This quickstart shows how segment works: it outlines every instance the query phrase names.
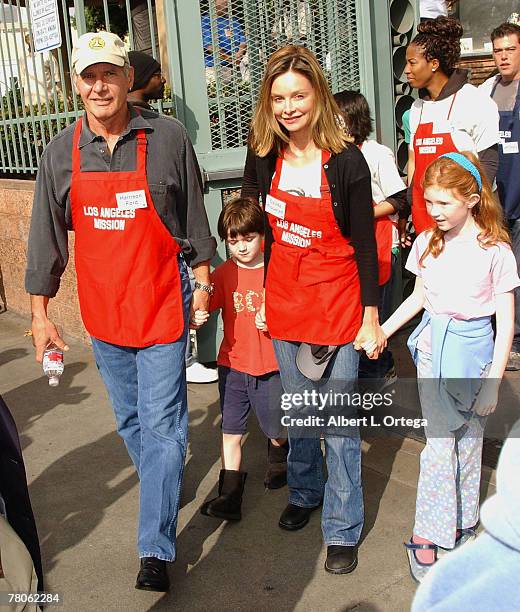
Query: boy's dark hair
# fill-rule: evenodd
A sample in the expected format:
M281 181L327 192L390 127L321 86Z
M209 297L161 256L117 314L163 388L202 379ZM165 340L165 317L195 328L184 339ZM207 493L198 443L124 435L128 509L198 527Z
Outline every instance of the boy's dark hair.
M356 145L362 144L368 137L373 129L373 122L370 113L370 109L366 98L359 92L352 90L346 90L333 95L341 112L346 125L347 133L353 138Z
M449 77L454 71L461 54L460 41L463 34L463 29L460 21L451 17L439 16L434 19L427 20L419 24L417 28L418 33L410 44L422 48L424 57L428 62L436 58L439 62L440 68L445 75Z
M217 227L219 236L224 242L229 237L234 238L238 235L245 235L249 233L257 233L264 236L264 217L263 212L259 204L255 199L247 197L245 198L240 197L232 200L226 204L220 214Z
M493 30L490 35L490 38L493 43L495 39L502 38L512 35L516 35L519 43L520 41L520 26L516 24L507 22L500 25Z

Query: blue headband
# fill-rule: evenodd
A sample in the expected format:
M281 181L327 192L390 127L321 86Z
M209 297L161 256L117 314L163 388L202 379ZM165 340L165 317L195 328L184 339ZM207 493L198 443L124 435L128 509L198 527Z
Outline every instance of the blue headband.
M480 173L475 165L466 157L462 154L457 152L454 152L441 155L440 158L448 158L456 163L472 174L476 181L479 188L479 192L483 191L482 190L482 181Z

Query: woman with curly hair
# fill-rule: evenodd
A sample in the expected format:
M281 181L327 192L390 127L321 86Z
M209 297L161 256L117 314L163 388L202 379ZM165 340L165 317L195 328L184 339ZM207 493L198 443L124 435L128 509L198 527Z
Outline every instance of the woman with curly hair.
M413 186L412 219L417 234L433 226L433 221L427 212L421 186L426 167L442 154L460 151L469 151L478 155L489 180L493 184L498 164L499 118L496 104L468 82L468 71L456 68L460 55L460 41L463 31L460 22L453 18L441 16L419 24L418 33L407 48L405 74L410 85L419 90L419 99L411 106L410 121L411 142L409 149L409 160L408 171L409 181Z

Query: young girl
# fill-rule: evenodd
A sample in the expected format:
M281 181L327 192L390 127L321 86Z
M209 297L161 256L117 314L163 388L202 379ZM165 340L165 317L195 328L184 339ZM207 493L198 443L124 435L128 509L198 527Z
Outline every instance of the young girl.
M342 393L351 390L357 377L358 355L355 348L366 342L373 343L378 353L386 344L378 322L378 275L369 169L360 151L338 126L339 110L329 89L324 73L313 54L304 47L290 45L277 50L268 61L252 123L241 195L261 197L265 214L265 257L266 261L265 310L259 313L257 325L263 329L266 322L273 341L285 393L294 395L326 388L332 380L342 385ZM278 521L282 529L294 531L303 528L323 500L322 529L327 548L326 571L340 575L353 571L357 563L357 548L364 517L361 481L361 449L359 433L356 428L350 436L325 435L328 480L324 480L319 436L302 438L289 431L290 443L288 466L289 503Z
M478 520L479 496L484 417L494 411L498 400L498 388L507 362L513 334L514 288L520 285L514 257L509 245L509 237L502 223L502 211L492 194L489 184L476 157L470 153L450 153L440 157L426 169L423 186L427 209L437 227L418 235L405 267L417 276L414 291L382 327L388 338L424 307L423 320L409 338L408 344L417 367L418 385L427 441L421 455L414 530L411 542L406 544L412 577L420 582L436 560L438 548L451 549L467 539ZM492 314L496 314L496 336L493 342ZM478 380L487 376L485 386Z

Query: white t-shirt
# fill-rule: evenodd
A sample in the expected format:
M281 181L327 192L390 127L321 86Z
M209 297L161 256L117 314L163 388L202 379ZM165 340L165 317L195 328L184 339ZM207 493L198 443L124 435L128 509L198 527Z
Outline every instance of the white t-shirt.
M480 85L479 84L478 90L484 93L488 96L491 96L492 91L495 84L500 77L498 76L500 75L496 75L489 78Z
M371 175L371 182L372 198L374 203L378 204L394 194L405 189L406 186L401 177L395 162L394 154L391 149L373 140L366 140L361 147L361 151L369 167ZM393 238L393 246L399 246L399 241L398 230L394 227ZM397 213L391 216L392 220L397 221L398 216Z
M407 188L397 169L394 155L391 149L373 140L366 140L361 147L361 151L370 169L371 177L372 199L377 205L388 197Z
M443 252L435 259L430 253L423 262L424 267L419 265L420 258L426 249L432 232L428 230L419 235L412 246L405 268L423 280L425 301L424 308L431 314L444 314L458 320L467 320L491 315L496 312L496 295L511 291L520 285L515 257L509 245L501 243L483 249L478 240L479 228L475 226L461 234L445 241ZM418 349L431 353L430 329L428 325L418 338Z
M413 147L414 137L419 123L433 123L434 134L451 132L451 136L458 151L468 151L477 153L490 147L499 142L499 116L498 109L494 101L483 91L470 84L465 84L458 92L440 101L416 100L411 108L410 117L411 147ZM456 96L448 121L448 115L455 94Z
M438 16L448 16L448 9L446 0L420 0L420 18L434 18Z
M315 162L303 168L299 167L293 167L284 160L282 164L281 174L279 184L279 189L298 196L321 198L321 176L322 160L321 155Z

